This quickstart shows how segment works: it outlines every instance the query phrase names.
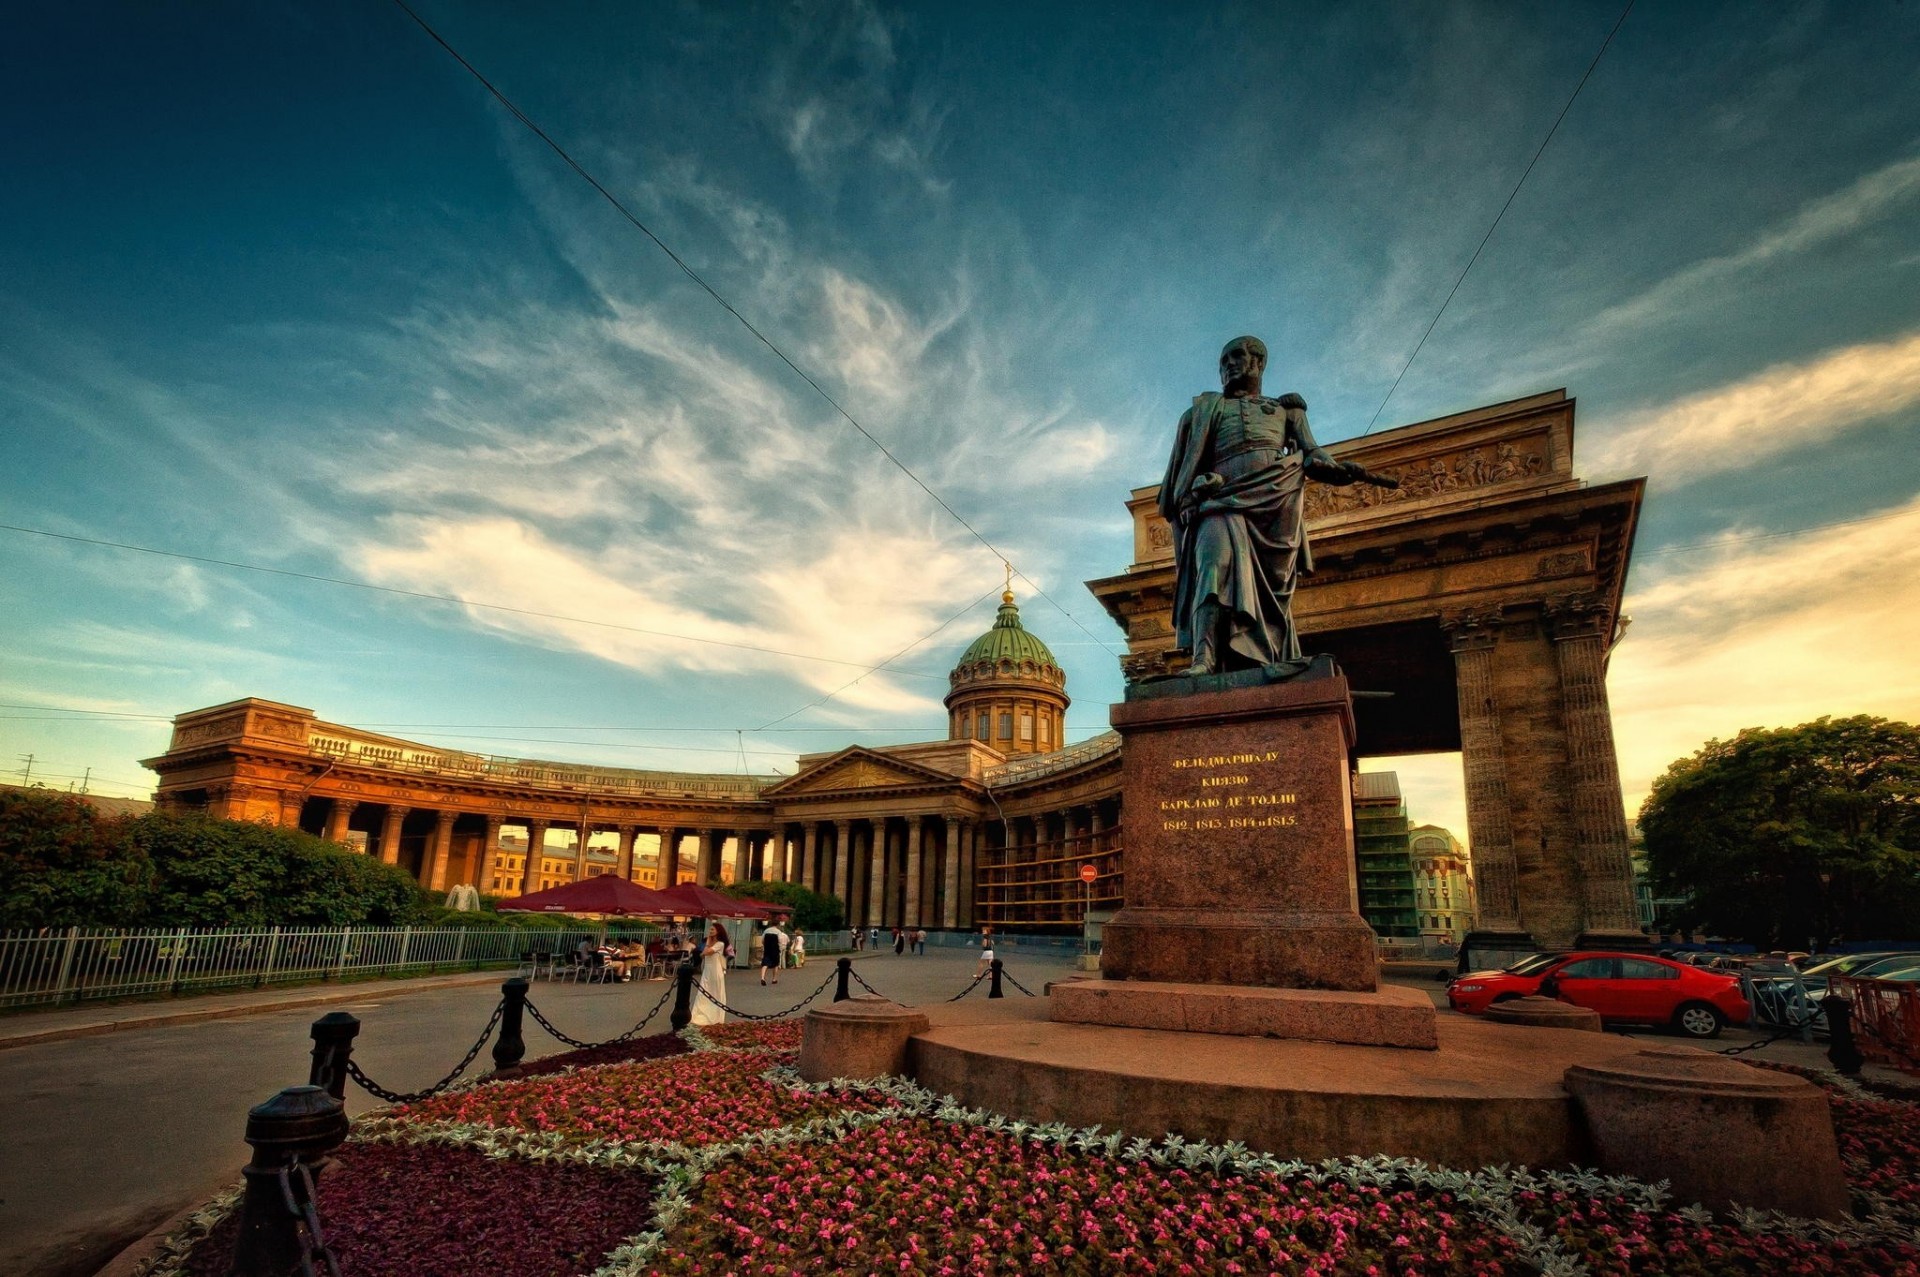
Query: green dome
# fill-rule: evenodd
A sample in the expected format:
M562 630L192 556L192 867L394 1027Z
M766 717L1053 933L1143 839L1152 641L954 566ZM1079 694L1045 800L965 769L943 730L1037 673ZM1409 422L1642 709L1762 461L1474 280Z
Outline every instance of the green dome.
M1025 661L1042 668L1058 668L1057 661L1045 643L1023 628L1011 591L1005 593L993 627L974 641L960 658L956 668L962 668L981 663L997 665L1002 661L1012 661L1016 666Z

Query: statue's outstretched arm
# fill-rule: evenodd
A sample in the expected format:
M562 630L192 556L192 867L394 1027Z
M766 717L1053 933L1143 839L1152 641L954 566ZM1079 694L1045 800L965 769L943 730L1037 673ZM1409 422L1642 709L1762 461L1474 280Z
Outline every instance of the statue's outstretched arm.
M1280 397L1278 402L1286 412L1288 426L1302 451L1307 474L1315 480L1337 486L1344 486L1359 482L1390 489L1400 487L1398 480L1371 472L1356 462L1335 460L1314 438L1308 423L1305 400L1297 394L1289 393Z

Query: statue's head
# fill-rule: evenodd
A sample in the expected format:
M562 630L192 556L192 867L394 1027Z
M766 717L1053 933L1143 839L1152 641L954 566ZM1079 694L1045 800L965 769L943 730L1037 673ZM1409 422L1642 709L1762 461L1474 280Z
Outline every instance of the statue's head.
M1242 336L1234 339L1223 348L1219 364L1222 386L1226 387L1237 381L1249 378L1257 382L1267 363L1268 352L1264 342L1253 336Z

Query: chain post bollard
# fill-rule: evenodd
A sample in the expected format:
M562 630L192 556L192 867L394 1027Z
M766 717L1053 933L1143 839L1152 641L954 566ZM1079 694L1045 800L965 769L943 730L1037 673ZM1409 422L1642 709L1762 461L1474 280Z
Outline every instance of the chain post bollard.
M837 1002L848 1000L850 996L850 979L852 972L852 960L847 957L842 957L837 960L837 980L836 989L833 1001Z
M695 975L695 967L693 958L690 954L679 966L676 973L677 987L674 1008L670 1015L670 1028L676 1033L684 1029L691 1023L692 1007L692 992Z
M322 1016L311 1024L310 1035L313 1043L309 1085L321 1087L335 1099L343 1101L353 1043L362 1026L358 1018L347 1012L335 1011Z
M1838 1072L1847 1076L1856 1076L1865 1060L1854 1039L1852 1020L1853 1004L1847 999L1829 994L1821 1003L1827 1017L1830 1039L1827 1056Z
M999 999L1005 996L1001 988L1002 972L1002 961L996 957L990 964L991 980L989 991L987 995L988 999Z
M503 982L500 1027L492 1052L495 1073L510 1071L517 1068L525 1056L526 1048L523 1031L523 1014L528 1001L529 981L517 975Z
M231 1271L234 1277L283 1277L299 1268L310 1255L309 1244L300 1237L302 1217L289 1208L286 1184L289 1169L303 1166L316 1177L323 1164L322 1158L343 1141L349 1129L343 1103L319 1086L288 1087L249 1111L245 1139L254 1151L243 1171L244 1194L240 1208L240 1222Z

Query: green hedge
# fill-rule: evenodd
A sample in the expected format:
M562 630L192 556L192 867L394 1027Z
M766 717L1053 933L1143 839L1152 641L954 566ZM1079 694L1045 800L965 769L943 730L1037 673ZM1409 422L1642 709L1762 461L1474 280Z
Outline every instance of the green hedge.
M423 922L437 901L421 891L405 871L295 830L167 812L130 817L103 817L78 796L35 790L0 790L0 929L57 926L134 927L150 926L397 925Z
M792 911L792 924L794 929L811 932L837 931L844 926L845 907L838 897L819 893L793 882L744 881L717 888L723 893L737 899L746 899L783 905Z

